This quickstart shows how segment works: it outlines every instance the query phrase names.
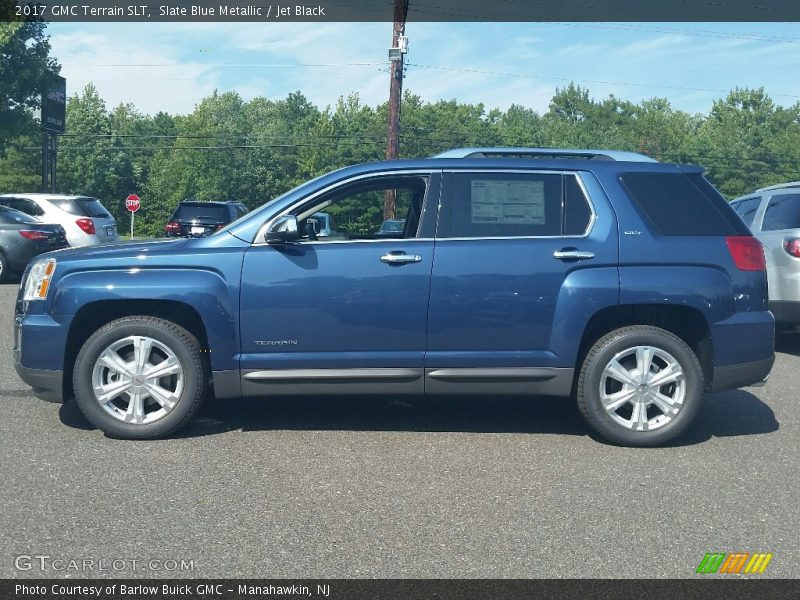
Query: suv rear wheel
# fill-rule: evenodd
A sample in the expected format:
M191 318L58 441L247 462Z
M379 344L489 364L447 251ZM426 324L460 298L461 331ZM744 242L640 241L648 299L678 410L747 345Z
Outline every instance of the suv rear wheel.
M669 332L653 326L628 326L613 331L598 340L589 351L582 365L577 387L577 404L584 418L597 433L612 443L629 446L651 446L663 443L677 435L691 422L699 408L703 393L703 380L702 369L696 356L683 340Z
M198 340L187 330L167 320L146 316L130 316L113 321L100 328L85 342L76 359L73 377L76 400L81 410L88 420L110 436L131 439L143 439L163 437L185 425L199 407L205 395L208 373Z

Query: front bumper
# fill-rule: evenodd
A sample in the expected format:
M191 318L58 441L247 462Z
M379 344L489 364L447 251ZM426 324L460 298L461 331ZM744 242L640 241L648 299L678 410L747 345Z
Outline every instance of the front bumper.
M32 387L35 395L48 401L63 402L63 360L67 327L46 315L30 315L16 314L14 326L14 343L13 352L15 369L22 380Z
M40 398L52 402L63 402L63 372L59 370L53 370L26 368L15 360L15 369L20 378L32 388L35 395Z

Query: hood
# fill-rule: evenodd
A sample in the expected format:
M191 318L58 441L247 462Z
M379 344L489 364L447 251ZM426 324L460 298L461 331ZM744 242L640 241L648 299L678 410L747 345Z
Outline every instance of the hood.
M138 260L143 256L166 256L180 251L186 244L188 240L179 238L158 240L118 242L105 244L64 249L52 255L58 262L75 260L108 259L123 259L128 258Z

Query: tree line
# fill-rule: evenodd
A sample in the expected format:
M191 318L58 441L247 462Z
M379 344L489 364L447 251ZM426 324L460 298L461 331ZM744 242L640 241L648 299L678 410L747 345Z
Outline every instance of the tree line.
M132 192L142 197L142 208L137 215L137 234L157 235L178 202L189 197L204 200L240 200L252 209L308 179L341 166L382 159L386 146L387 105L368 106L355 93L322 110L297 91L280 100L258 97L247 101L235 92L214 93L200 101L189 115L141 114L132 103L108 108L92 84L67 100L66 134L59 139L57 191L98 196L121 224L129 222L123 199ZM778 105L761 89L736 89L713 103L708 114L692 114L673 108L666 98L654 98L635 103L612 96L597 101L585 87L573 83L556 91L545 113L515 104L506 110L488 109L482 104L465 104L454 101L426 102L410 91L402 99L400 154L405 158L429 156L451 148L469 146L507 146L605 148L641 152L662 161L696 164L706 167L706 175L729 199L763 186L800 179L800 102L788 107ZM0 132L0 192L37 191L40 185L41 144L35 120L19 111L13 127ZM42 43L40 62L48 61L42 29L31 32Z

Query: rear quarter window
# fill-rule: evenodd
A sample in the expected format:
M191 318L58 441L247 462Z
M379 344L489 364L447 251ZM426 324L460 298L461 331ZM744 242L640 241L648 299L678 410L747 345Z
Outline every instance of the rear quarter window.
M764 214L762 225L762 231L769 231L800 228L800 194L780 194L772 197L769 201Z
M732 207L742 220L748 227L752 226L755 215L761 202L761 197L754 197L746 198L731 204Z
M112 217L98 199L86 197L87 198L67 199L51 199L49 200L53 205L66 212L73 215L83 217L107 218Z
M669 236L718 236L749 235L749 230L727 204L726 200L700 174L670 173L651 173L638 172L621 174L620 179L629 196L636 206L658 233Z

